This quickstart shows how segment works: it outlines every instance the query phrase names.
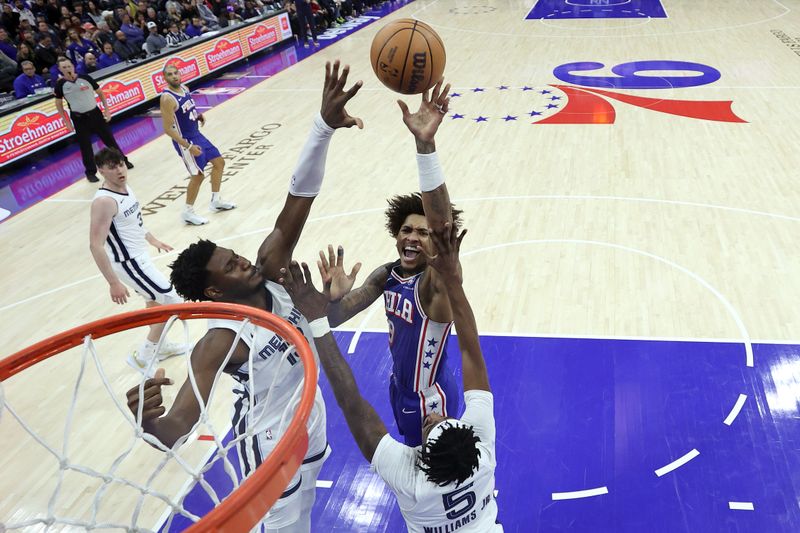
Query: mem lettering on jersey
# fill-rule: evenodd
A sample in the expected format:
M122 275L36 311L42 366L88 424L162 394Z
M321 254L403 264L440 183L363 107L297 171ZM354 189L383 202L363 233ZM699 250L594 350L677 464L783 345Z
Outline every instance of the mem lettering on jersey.
M283 353L289 348L289 344L278 335L274 335L262 349L258 352L258 356L264 361L276 353ZM296 327L302 333L299 327L299 323L302 316L299 310L293 307L290 312L286 320ZM292 353L286 358L290 365L294 365L300 360L296 353Z

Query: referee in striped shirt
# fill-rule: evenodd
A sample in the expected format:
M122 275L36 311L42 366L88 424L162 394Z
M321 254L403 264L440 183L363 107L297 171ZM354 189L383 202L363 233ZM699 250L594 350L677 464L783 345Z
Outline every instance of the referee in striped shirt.
M92 135L97 135L107 147L114 148L122 152L113 135L108 123L111 117L105 96L97 83L88 74L78 75L71 60L62 56L58 61L58 68L62 75L59 79L54 89L57 109L70 131L74 131L80 148L87 180L91 182L98 182L97 173L92 146ZM95 94L100 97L103 107L102 112L98 106L95 98ZM64 99L68 103L70 112L68 117L63 104ZM134 168L125 156L125 163L128 169Z

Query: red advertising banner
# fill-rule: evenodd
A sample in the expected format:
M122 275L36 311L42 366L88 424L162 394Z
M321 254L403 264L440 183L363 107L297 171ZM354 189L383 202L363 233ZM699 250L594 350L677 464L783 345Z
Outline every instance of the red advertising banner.
M146 97L142 83L137 80L127 83L113 79L111 80L105 80L100 83L100 87L106 98L111 113L113 114L145 101Z
M162 71L166 64L174 64L181 71L183 83L190 82L292 36L287 13L282 13L270 18L242 26L218 37L200 42L193 46L180 48L174 54L161 56L155 60L139 63L106 79L96 78L107 100L112 115L126 111L132 107L157 98L166 86ZM71 134L56 110L53 98L35 103L0 118L0 167L26 156Z
M223 38L217 41L213 49L205 54L205 58L208 70L212 71L229 64L243 57L243 53L241 44L238 40L232 41Z
M182 83L187 83L201 76L201 72L196 58L186 60L177 55L167 60L159 70L151 75L151 79L157 93L160 93L167 85L167 84L162 72L163 68L167 65L175 65L181 74Z

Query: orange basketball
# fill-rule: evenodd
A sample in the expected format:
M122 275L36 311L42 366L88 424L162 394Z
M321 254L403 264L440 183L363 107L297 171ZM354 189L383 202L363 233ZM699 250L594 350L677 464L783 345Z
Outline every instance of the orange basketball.
M404 94L419 94L434 86L442 76L445 67L446 55L442 40L432 28L423 22L414 19L404 18L389 23L378 32L373 40L370 53L372 66L379 80L391 90Z

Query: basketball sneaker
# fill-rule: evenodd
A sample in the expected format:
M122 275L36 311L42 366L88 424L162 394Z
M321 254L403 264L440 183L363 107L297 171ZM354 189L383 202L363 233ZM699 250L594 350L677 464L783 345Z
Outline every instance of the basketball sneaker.
M143 345L140 350L134 350L130 352L126 360L127 364L139 372L143 374L148 378L153 378L158 367L156 363L150 365L151 360L154 356L155 358L154 345L152 350L147 350ZM145 350L153 352L149 359L148 357L141 352L145 351Z
M181 355L187 352L187 345L182 343L168 342L164 342L161 346L157 355L159 362L174 356Z
M230 210L235 208L236 204L229 202L225 201L220 197L215 200L211 200L209 207L212 212L217 212Z
M207 219L196 214L193 209L187 209L182 212L181 217L183 221L187 224L194 225L203 225L208 223L208 219Z

